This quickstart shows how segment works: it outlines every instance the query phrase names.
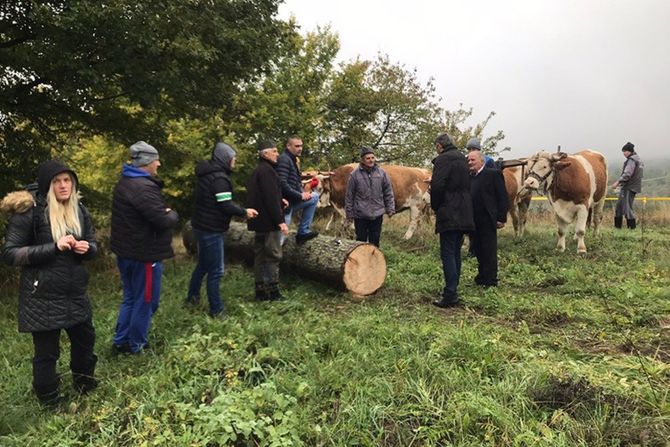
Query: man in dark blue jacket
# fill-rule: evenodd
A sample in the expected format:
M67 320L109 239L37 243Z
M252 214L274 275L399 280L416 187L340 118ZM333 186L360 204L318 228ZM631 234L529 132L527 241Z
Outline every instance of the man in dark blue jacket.
M303 143L301 138L297 135L293 135L287 139L286 149L279 158L276 171L279 177L282 191L282 197L289 202L289 206L285 212L285 224L290 225L294 211L298 210L302 210L302 216L297 230L296 241L299 245L317 236L319 232L314 232L309 229L311 225L319 199L319 195L315 192L305 192L302 186L299 159L303 149Z
M159 305L160 289L162 270L162 260L174 256L171 244L172 238L172 228L176 226L178 219L177 213L166 206L161 190L163 183L156 177L158 169L161 165L157 150L142 140L130 146L131 163L123 165L121 178L114 188L112 206L111 249L117 256L117 262L123 285L123 301L120 308L113 344L116 352L140 353L148 343L148 333L152 317Z
M195 208L192 220L193 231L198 245L198 261L191 277L187 299L187 304L198 305L200 288L203 278L207 275L207 293L209 304L209 312L211 316L223 316L224 308L220 295L220 281L224 272L224 234L228 229L232 216L254 218L259 213L253 208L244 209L233 201L233 185L230 177L236 161L236 151L226 143L218 142L213 149L211 160L200 161L194 170L198 179L195 194Z
M441 300L433 301L434 305L444 308L456 305L460 302L457 292L461 271L461 250L464 233L474 230L472 203L470 192L470 177L466 158L456 147L451 137L445 132L437 137L435 144L438 155L433 161L434 166L430 189L431 208L436 212L436 231L440 236L440 252L445 280L445 284Z
M475 279L475 283L485 287L496 286L498 281L497 272L497 230L505 226L508 204L504 180L502 173L499 169L485 167L485 156L479 151L471 151L467 156L471 177L471 194L473 206L473 213L475 228L474 237L470 239L478 262L478 274Z

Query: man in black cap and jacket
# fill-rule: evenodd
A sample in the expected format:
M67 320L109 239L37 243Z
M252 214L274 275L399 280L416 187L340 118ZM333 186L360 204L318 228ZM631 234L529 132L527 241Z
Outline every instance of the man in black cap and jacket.
M199 301L199 294L202 281L205 275L207 276L207 293L209 304L209 315L214 316L223 316L224 306L220 296L220 280L224 272L224 234L228 229L232 216L245 217L249 219L256 217L258 213L254 208L243 208L233 201L233 185L230 177L236 161L236 152L229 144L217 142L212 152L211 159L199 162L194 171L198 179L195 194L195 208L192 220L193 231L198 245L198 261L191 277L187 298L187 304L197 305Z
M275 168L278 162L279 154L275 143L270 140L261 140L257 146L259 157L258 163L248 180L247 187L247 202L249 207L258 210L258 216L254 219L248 221L248 229L255 232L254 255L255 297L259 300L278 300L282 298L279 288L279 266L282 256L281 235L288 235L288 226L284 220L283 207L288 204L282 197L280 181Z
M172 238L172 230L178 222L178 216L175 211L167 207L161 191L164 183L156 177L158 169L161 165L157 150L142 140L130 146L131 163L123 165L122 174L113 191L111 233L111 249L117 256L117 262L123 285L123 301L120 307L113 344L114 349L118 352L131 353L139 353L147 346L149 329L152 317L159 305L162 270L162 260L175 256L171 246Z
M461 250L464 233L474 231L472 202L470 192L470 178L468 165L465 157L456 147L448 134L444 133L439 135L435 141L435 145L438 155L433 161L434 167L430 187L431 208L436 212L436 231L440 236L440 253L446 285L444 287L441 300L433 301L434 305L444 308L456 305L460 302L457 291L461 270Z
M627 159L624 163L621 175L611 186L615 189L621 187L615 210L615 228L622 228L622 221L625 216L628 229L636 229L636 216L633 209L633 204L636 194L640 193L642 189L642 182L644 165L639 156L635 151L633 143L627 142L622 148L623 155Z

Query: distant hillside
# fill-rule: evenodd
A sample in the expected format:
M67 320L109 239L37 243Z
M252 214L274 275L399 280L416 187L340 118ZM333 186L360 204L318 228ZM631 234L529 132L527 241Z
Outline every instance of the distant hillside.
M654 159L648 159L642 158L645 165L643 183L643 190L641 195L651 197L670 197L670 158ZM610 161L609 166L610 185L620 175L624 160L622 156L620 160L615 161Z

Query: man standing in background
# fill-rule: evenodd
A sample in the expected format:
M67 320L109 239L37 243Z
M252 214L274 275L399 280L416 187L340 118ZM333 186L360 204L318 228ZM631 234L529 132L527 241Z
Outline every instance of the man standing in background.
M635 151L633 143L627 142L622 148L623 155L626 159L624 163L621 176L610 186L613 188L621 187L618 198L615 211L615 227L619 229L622 228L623 217L626 218L628 229L636 229L636 216L633 209L633 204L636 194L640 193L642 189L642 182L644 165L639 156Z
M178 222L178 216L175 211L167 207L161 191L164 183L156 177L158 169L161 165L157 150L142 140L130 146L131 163L123 165L122 174L113 191L111 230L111 250L117 255L117 262L123 285L123 301L120 308L113 344L114 351L128 353L139 353L148 345L148 332L153 314L157 311L159 304L162 269L162 260L174 256L171 244L172 240L172 230Z
M473 206L473 215L475 227L474 236L471 241L478 264L478 273L474 280L476 284L486 287L496 286L498 282L497 243L497 230L504 227L507 216L507 195L502 172L497 169L485 168L484 154L479 151L471 151L467 156L471 177L471 194Z
M348 179L345 200L345 212L347 220L353 219L354 223L357 241L369 242L379 247L384 212L390 217L395 213L395 201L390 180L386 172L376 164L376 158L371 148L363 147L360 152L361 156L359 165L351 174Z

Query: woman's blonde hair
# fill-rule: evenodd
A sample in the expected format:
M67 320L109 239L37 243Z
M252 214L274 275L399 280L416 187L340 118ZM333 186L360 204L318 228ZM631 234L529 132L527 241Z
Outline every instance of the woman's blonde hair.
M56 197L53 187L53 183L50 184L47 196L47 209L53 240L57 241L63 236L70 234L80 237L82 233L82 226L79 217L79 201L80 197L75 180L69 172L68 174L72 183L72 191L69 199L64 202L59 202Z

